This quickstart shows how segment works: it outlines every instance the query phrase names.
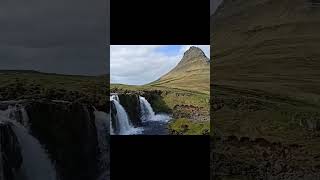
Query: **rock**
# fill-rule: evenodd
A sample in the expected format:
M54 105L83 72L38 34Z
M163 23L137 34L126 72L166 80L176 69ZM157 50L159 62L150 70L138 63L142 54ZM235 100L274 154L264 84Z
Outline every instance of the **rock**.
M293 145L285 145L278 143L270 142L261 138L254 140L249 140L245 137L241 137L239 141L237 136L229 136L226 138L216 138L212 139L211 171L213 175L213 179L218 179L226 176L239 177L239 179L275 180L280 179L284 180L303 179L317 179L320 177L320 173L319 169L311 164L310 165L306 164L302 167L300 162L305 162L309 160L308 158L312 158L314 162L317 161L315 157L311 157L305 150L304 147ZM295 149L289 148L291 147L296 147Z
M96 179L98 172L98 163L97 159L98 149L97 135L94 116L93 112L93 108L77 103L68 103L54 102L47 100L43 100L39 101L33 101L25 107L29 116L31 126L30 126L33 137L34 136L45 146L50 156L55 162L57 167L56 168L63 179L77 179L81 180L90 179Z
M118 134L119 132L119 130L118 125L119 127L118 121L119 123L117 116L117 111L115 106L113 102L111 100L110 104L111 110L111 119L112 129L113 129L115 134Z
M134 126L141 126L142 123L140 117L140 106L139 95L137 94L126 93L124 94L118 94L120 102L120 103L125 109L131 122Z
M180 128L182 129L182 132L184 132L188 131L189 127L187 124L183 124L183 126L182 124Z
M21 149L17 138L11 127L13 125L9 123L0 122L0 162L2 162L2 168L0 163L0 178L3 177L5 178L0 180L13 180L16 178L14 178L17 173L20 169L22 164L22 160Z

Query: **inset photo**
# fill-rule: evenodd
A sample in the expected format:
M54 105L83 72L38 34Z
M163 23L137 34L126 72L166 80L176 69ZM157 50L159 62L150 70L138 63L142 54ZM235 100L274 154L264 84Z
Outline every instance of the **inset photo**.
M210 131L210 114L209 110L210 88L210 45L112 45L110 48L110 94L111 122L110 131L112 135L209 135Z

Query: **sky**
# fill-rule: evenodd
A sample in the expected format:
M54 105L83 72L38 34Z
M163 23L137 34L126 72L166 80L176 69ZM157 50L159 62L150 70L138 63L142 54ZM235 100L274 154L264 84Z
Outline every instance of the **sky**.
M210 0L210 14L213 14L216 10L223 0Z
M108 41L107 37L108 31L107 15L109 6L106 0L29 0L25 1L1 0L0 3L0 69L27 69L53 73L91 75L99 75L108 73L109 69L108 56L108 49L106 45Z
M141 85L149 83L158 79L176 66L183 56L183 53L188 50L191 45L124 45L126 46L118 45L112 45L110 49L110 71L111 83L116 83L134 85ZM193 45L202 49L208 58L210 57L210 45Z

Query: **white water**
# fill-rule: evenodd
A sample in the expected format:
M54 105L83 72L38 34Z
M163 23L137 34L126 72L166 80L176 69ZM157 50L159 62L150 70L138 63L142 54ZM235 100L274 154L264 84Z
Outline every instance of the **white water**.
M22 118L22 122L25 127L30 131L29 118L28 114L27 113L27 112L23 106L21 109Z
M114 100L120 102L119 99L118 95L117 94L113 94L112 96L111 94L110 101ZM111 113L109 119L110 117L110 134L113 135L114 133L113 127L111 119Z
M110 101L113 100L115 100L119 102L120 104L120 102L119 98L117 94L115 94L111 96Z
M138 134L142 134L140 133L144 130L141 128L134 128L130 123L129 117L128 117L127 113L124 108L120 103L120 102L119 98L117 94L115 94L110 97L110 101L114 103L117 113L117 117L119 129L119 135L125 135ZM112 123L111 122L110 129L110 133L114 135L114 131L112 127Z
M126 135L135 134L139 134L143 131L142 130L141 128L135 128L131 125L127 114L124 108L123 107L117 100L113 99L112 100L113 104L114 103L117 113L117 117L119 129L119 135Z
M141 115L142 121L156 121L167 122L171 119L168 115L164 114L155 114L151 105L144 97L140 96L139 95L140 105L140 109L142 116Z
M28 131L24 126L17 122L14 116L12 116L13 112L16 111L16 107L11 106L6 110L0 112L0 122L9 122L13 124L12 128L17 138L21 148L21 153L23 158L22 167L22 172L19 173L24 174L28 180L56 180L57 178L56 172L54 167L49 158L46 152L42 147L38 140L31 135L30 135ZM24 119L28 115L24 112L22 112ZM27 122L26 118L23 122ZM22 176L24 175L17 175ZM26 110L21 110L24 111Z
M99 160L100 162L100 166L102 170L107 170L108 168L109 153L108 150L109 145L107 140L109 135L109 134L108 130L109 126L108 122L110 121L110 114L108 114L104 112L95 110L94 112L96 129L97 129L97 133L100 152L100 156ZM108 172L104 172L98 179L99 180L103 180L107 179L108 175Z
M140 107L142 121L146 121L154 119L155 113L152 108L150 104L144 97L140 96L139 95Z

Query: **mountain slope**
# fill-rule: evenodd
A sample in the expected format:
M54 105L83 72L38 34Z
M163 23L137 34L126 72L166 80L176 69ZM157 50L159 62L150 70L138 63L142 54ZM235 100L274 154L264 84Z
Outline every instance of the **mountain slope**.
M208 94L209 93L210 75L210 62L201 49L196 47L190 47L190 49L185 52L183 57L176 67L174 68L168 73L163 76L158 80L149 85L156 86L160 86L174 88L196 91Z
M247 1L243 0L235 0L237 1L226 0L219 8L215 15L212 18L212 25L211 42L214 42L211 54L211 58L215 61L212 65L214 69L212 76L214 80L215 84L220 84L236 86L242 88L252 88L270 92L275 92L283 95L287 95L302 100L320 102L320 64L319 58L320 54L319 50L320 34L320 8L316 1L298 0L251 0Z
M211 106L214 131L217 136L228 137L230 141L216 141L214 151L215 155L212 168L213 175L218 177L225 176L240 175L245 179L315 179L320 176L320 158L320 135L320 50L320 11L319 0L225 0L211 18L211 52L212 84L211 93L213 97ZM285 157L274 151L275 147L281 150L288 149ZM298 177L299 173L310 177L303 176ZM243 179L238 176L234 179Z

